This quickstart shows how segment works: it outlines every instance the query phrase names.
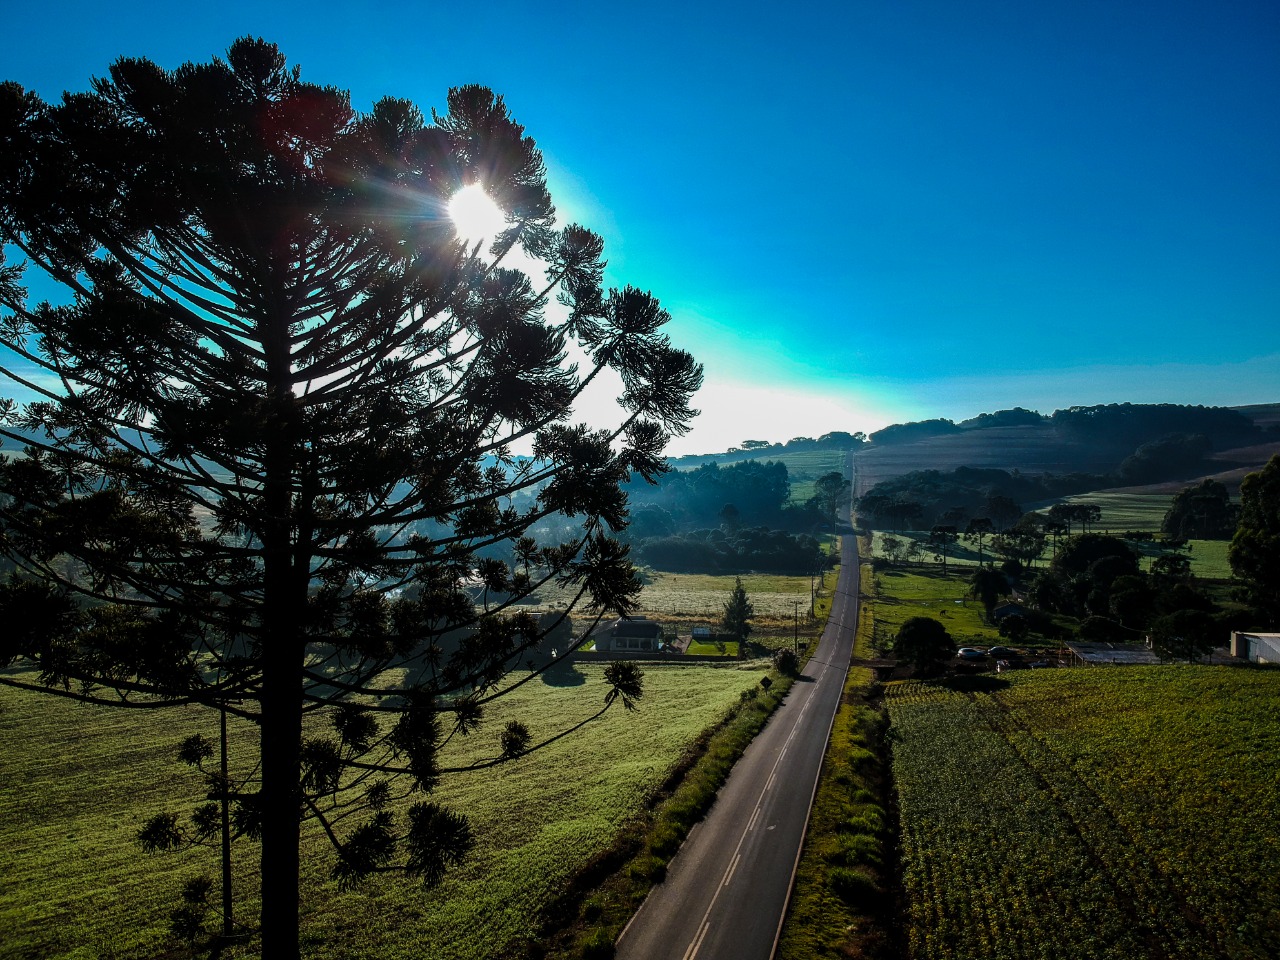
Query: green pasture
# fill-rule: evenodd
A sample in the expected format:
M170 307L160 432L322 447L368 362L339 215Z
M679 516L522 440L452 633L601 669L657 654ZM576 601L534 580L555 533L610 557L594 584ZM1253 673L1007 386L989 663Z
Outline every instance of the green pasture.
M1280 783L1273 763L1280 740L1280 671L1229 667L1161 666L1040 671L947 681L890 683L885 688L899 806L907 954L914 960L1023 960L1157 960L1268 960L1280 955L1280 828L1272 812L1280 808Z
M803 503L813 496L815 480L828 473L837 472L844 476L848 477L848 453L837 450L814 450L783 454L764 458L776 462L781 462L786 465L790 482L790 502L795 503Z
M1231 541L1221 540L1189 540L1180 551L1162 551L1157 544L1135 543L1141 554L1141 565L1144 570L1148 570L1155 559L1165 552L1183 556L1190 562L1192 575L1203 580L1229 581L1233 576L1228 556Z
M915 540L920 546L919 560L909 562L913 566L925 566L941 568L941 561L934 560L934 549L929 543L929 531L906 531L898 532L877 530L872 533L872 557L887 558L887 553L884 546L885 537L903 542ZM981 555L975 543L962 536L959 540L948 548L947 567L976 568L980 561L985 564L1000 560L990 549L990 536L984 540ZM1046 552L1051 554L1051 548Z
M479 842L472 857L430 892L411 880L375 879L359 890L342 894L328 877L334 858L317 828L304 831L303 951L308 957L473 960L509 956L523 940L536 936L539 913L563 891L572 876L616 839L698 736L721 719L760 674L725 666L646 666L645 695L634 714L619 709L540 752L491 770L448 776L433 797L468 816ZM0 691L0 959L63 958L114 960L186 955L167 934L167 918L183 881L198 874L217 875L214 851L144 855L133 839L145 818L163 810L187 813L202 797L200 779L173 757L180 739L194 731L216 738L216 716L190 707L158 712L90 707L9 688ZM449 744L445 765L461 765L492 754L505 721L519 717L539 740L595 712L605 695L601 666L583 665L548 682L536 679L496 703L479 732ZM256 923L256 848L246 843L237 847L237 916ZM234 765L244 770L254 746L252 730L233 726ZM226 958L254 955L241 948L221 954Z
M917 616L930 617L943 623L958 646L971 644L986 645L1000 642L998 631L983 620L983 607L979 602L967 597L969 572L941 574L940 569L915 568L911 569L883 569L874 574L875 600L873 609L875 637L882 646L894 636L907 619Z
M1127 531L1160 532L1162 521L1172 502L1173 495L1168 493L1129 493L1106 491L1098 491L1064 498L1062 502L1092 504L1101 508L1102 518L1097 524L1091 525L1090 529L1099 532L1119 534ZM1078 532L1078 526L1073 529Z

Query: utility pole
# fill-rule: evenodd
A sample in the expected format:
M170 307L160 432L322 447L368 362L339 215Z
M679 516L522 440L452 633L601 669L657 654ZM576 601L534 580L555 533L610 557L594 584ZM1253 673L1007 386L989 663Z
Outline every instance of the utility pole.
M798 659L798 610L803 601L797 600L793 600L794 626L793 651Z

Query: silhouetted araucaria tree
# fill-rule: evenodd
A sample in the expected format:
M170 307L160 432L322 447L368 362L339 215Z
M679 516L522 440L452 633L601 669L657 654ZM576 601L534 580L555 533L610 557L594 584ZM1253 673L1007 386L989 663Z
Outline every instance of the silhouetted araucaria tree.
M647 292L602 289L602 240L579 225L556 229L539 151L491 91L475 86L450 90L447 111L428 120L411 102L386 98L362 116L342 91L304 82L273 45L244 38L221 60L165 71L145 59L120 59L92 89L50 106L12 82L0 87L0 236L26 262L0 274L0 343L10 351L2 369L30 403L3 402L1 433L26 451L0 464L0 539L17 572L0 593L0 663L32 667L0 681L93 702L153 709L196 702L250 720L260 728L260 777L234 787L238 827L261 840L261 952L272 959L298 957L299 818L316 817L335 844L341 882L396 868L433 882L473 844L466 818L428 799L443 774L442 742L477 729L487 704L511 689L506 670L536 647L545 627L514 604L552 579L613 614L631 611L639 586L625 550L610 535L628 520L622 481L661 474L665 441L686 429L702 369L661 332L668 315ZM478 183L505 213L507 227L487 248L460 241L446 211L455 191ZM574 425L575 402L604 369L620 380L620 422L610 430ZM42 271L68 291L66 306L28 302L22 268ZM559 513L575 518L574 535L532 548L522 540L538 520ZM493 739L494 764L536 748L531 732L514 722ZM638 671L613 665L603 706L640 696ZM480 561L517 545L524 569L514 573ZM518 247L546 267L537 280L507 264ZM563 305L560 321L543 312L554 295ZM467 588L483 579L489 603ZM420 802L395 803L413 789Z

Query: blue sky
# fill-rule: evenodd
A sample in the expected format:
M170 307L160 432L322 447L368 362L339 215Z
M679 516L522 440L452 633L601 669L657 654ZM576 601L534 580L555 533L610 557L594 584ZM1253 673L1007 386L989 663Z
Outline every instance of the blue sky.
M7 11L2 77L50 97L82 88L119 55L145 55L168 67L221 54L236 36L251 33L275 41L308 79L349 89L358 109L389 93L440 107L449 86L480 81L499 91L545 153L558 207L606 236L611 281L651 288L674 315L672 336L707 365L701 419L672 452L719 450L745 439L778 440L935 416L961 418L1015 404L1041 409L1113 401L1230 404L1280 400L1280 5L1263 2L851 2L837 5L490 3L219 4L202 11L146 2L112 6L51 1Z

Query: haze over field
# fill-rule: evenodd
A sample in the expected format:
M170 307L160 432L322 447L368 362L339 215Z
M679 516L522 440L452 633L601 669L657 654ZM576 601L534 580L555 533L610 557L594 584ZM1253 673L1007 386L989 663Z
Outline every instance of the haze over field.
M119 55L148 56L166 68L222 53L235 37L252 33L277 43L308 80L349 88L359 110L387 93L439 108L449 86L480 81L498 90L547 156L552 194L564 219L582 221L606 236L610 283L651 288L675 317L671 337L707 364L700 418L671 454L718 450L747 439L778 440L933 416L961 418L1015 404L1042 409L1112 401L1240 404L1273 401L1280 392L1280 194L1274 163L1280 143L1280 9L1273 4L1123 3L904 2L804 8L654 4L608 8L572 4L456 6L229 3L181 10L151 2L115 6L57 1L8 10L4 75L53 100L64 90L83 90Z

